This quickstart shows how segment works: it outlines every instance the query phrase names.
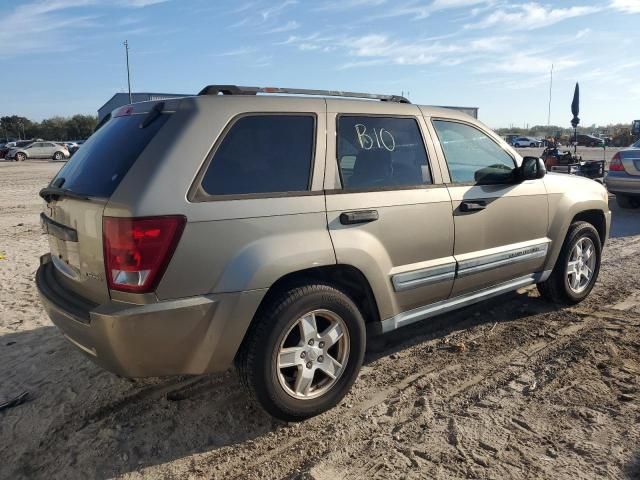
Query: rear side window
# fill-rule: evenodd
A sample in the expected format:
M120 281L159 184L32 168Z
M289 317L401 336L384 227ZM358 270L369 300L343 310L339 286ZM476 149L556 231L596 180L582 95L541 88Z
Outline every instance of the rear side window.
M310 115L265 115L244 116L238 119L228 131L215 153L201 183L203 190L210 195L230 195L259 194L308 191L313 161L315 129L315 118Z
M415 186L433 183L427 160L427 156L421 133L416 120L411 118L351 116L340 116L338 120L338 161L343 189L367 189Z
M166 122L170 114L162 114L156 119L145 127L141 129L141 125L147 114L116 117L112 118L88 139L60 171L54 180L65 178L61 186L74 192L91 196L109 198L141 153Z

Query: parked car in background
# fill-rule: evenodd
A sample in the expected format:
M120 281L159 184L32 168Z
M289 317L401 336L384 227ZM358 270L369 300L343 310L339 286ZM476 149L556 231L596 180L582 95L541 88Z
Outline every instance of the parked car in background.
M17 147L11 150L6 156L8 160L23 161L29 158L34 159L48 159L61 160L68 159L70 156L68 149L64 145L52 142L38 141L23 147Z
M602 248L609 234L611 217L606 189L597 182L571 175L548 175L538 156L523 157L477 119L456 110L409 104L405 98L392 95L344 94L361 100L328 98L337 92L226 86L206 86L199 96L133 104L117 110L39 194L48 202L40 218L51 249L41 260L35 281L47 314L76 348L105 368L127 377L197 374L225 370L235 363L247 390L273 417L296 422L318 414L339 403L355 381L363 361L368 332L381 334L535 283L544 299L574 305L589 296L598 276ZM277 91L281 96L257 95Z
M620 151L615 154L612 159L609 166L609 170L605 178L605 183L609 192L615 194L617 203L623 208L640 208L640 140L626 149Z
M542 141L536 138L530 137L517 137L513 142L513 146L518 147L538 147L542 146Z
M4 147L0 148L0 158L8 158L7 156L10 151L17 148L22 148L27 146L36 141L32 139L30 140L25 140L17 141L6 143Z
M605 141L598 137L592 135L584 134L577 134L577 146L596 147L601 147L605 145ZM575 139L574 142L575 144Z
M70 155L73 156L84 142L86 141L84 140L75 140L77 141L68 142L67 144Z

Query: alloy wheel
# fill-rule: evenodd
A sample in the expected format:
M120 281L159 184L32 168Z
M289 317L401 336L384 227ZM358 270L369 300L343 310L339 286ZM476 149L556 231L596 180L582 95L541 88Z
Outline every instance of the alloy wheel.
M575 293L581 293L589 286L594 275L596 264L596 260L595 247L592 240L587 237L582 237L576 243L570 253L566 271L568 286Z
M280 385L292 397L305 400L316 398L321 396L330 390L337 382L345 370L349 355L349 347L350 343L349 334L345 321L337 314L328 310L320 309L309 312L295 320L284 336L274 359L275 367Z

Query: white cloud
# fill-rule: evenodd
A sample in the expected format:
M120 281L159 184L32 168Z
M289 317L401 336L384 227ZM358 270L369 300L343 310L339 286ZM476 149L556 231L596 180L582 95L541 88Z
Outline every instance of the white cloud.
M269 34L289 32L297 29L300 28L300 24L297 21L293 20L292 21L288 21L287 23L274 27L264 32Z
M269 19L280 14L283 10L290 6L297 4L299 2L296 0L285 0L278 4L268 8L262 11L261 15L264 21Z
M568 19L592 14L600 11L600 7L586 6L574 6L566 8L555 8L542 5L535 3L526 3L526 4L509 6L495 11L486 16L477 23L464 25L468 29L480 29L484 28L497 27L510 30L531 30L546 27Z
M382 65L424 65L436 63L449 66L461 63L480 59L482 55L508 51L513 43L511 38L507 36L492 36L461 40L454 42L447 42L441 41L446 37L409 40L396 39L384 34L367 34L359 36L323 36L317 33L309 36L290 36L286 41L278 44L292 46L301 51L308 51L341 52L346 59L340 68L355 68Z
M640 13L640 0L612 0L610 6L615 9L621 11L625 13Z
M467 7L493 5L498 0L434 0L428 3L422 0L344 0L340 1L332 1L321 5L315 9L319 11L332 10L347 10L351 9L358 10L361 19L368 20L378 20L387 18L402 17L410 17L415 20L423 19L438 11Z
M16 6L12 11L5 14L2 20L5 28L0 29L0 59L30 53L49 53L70 51L77 48L77 42L71 42L66 40L70 31L76 32L79 30L98 27L97 20L100 16L99 10L94 10L89 14L85 13L85 7L113 6L113 2L106 0L38 0ZM123 8L138 8L170 0L117 0L116 4ZM120 26L125 25L121 21Z
M554 67L554 72L566 70L580 65L583 61L575 58L565 57L549 59L540 54L534 53L519 52L510 55L503 60L486 65L481 70L487 73L496 72L510 73L529 74L547 73L550 71L552 62Z

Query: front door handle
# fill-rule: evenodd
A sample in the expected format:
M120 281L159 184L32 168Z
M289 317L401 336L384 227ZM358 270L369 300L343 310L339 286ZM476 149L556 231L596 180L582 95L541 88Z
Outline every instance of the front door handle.
M379 216L377 210L363 210L361 211L356 211L344 212L340 214L340 223L344 225L349 225L367 223L378 220Z
M481 200L474 200L472 201L463 201L460 206L460 210L463 212L472 212L486 209L486 202Z

